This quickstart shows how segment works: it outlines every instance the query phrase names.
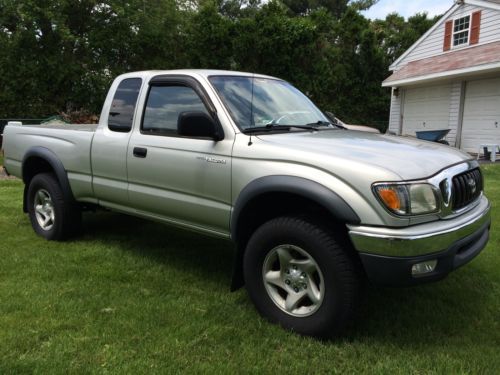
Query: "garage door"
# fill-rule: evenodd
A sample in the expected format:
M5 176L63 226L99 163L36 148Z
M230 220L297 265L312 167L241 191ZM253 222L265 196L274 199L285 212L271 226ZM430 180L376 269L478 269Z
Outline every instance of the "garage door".
M432 86L417 88L406 89L404 98L403 117L403 125L402 134L415 136L415 131L426 130L448 129L449 125L449 118L450 84L443 84L445 85Z
M500 78L488 79L467 82L464 105L464 110L462 130L461 148L469 152L477 152L478 145L492 143L500 144Z

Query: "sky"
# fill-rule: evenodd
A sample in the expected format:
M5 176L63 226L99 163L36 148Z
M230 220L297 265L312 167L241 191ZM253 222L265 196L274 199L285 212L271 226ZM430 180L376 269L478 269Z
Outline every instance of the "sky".
M442 14L452 6L455 0L379 0L379 2L363 13L367 18L374 19L385 19L386 15L390 13L395 12L407 18L417 13L426 11L430 17L440 14Z

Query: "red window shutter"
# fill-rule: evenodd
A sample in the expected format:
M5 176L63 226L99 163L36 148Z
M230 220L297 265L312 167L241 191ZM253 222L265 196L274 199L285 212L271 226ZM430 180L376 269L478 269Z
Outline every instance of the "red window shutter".
M479 41L480 24L481 16L481 11L477 11L473 13L472 14L472 18L470 32L469 44L477 44Z
M450 20L445 23L445 31L443 47L443 51L447 51L450 50L451 46L451 42L453 25L453 21L451 20Z

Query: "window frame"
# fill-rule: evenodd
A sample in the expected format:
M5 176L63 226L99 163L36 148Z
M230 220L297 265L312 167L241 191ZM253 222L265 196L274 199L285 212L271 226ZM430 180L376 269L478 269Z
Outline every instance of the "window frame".
M255 75L251 76L249 75L227 74L214 74L207 77L209 82L219 99L223 104L227 111L231 120L240 132L245 133L246 128L240 126L235 119L233 112L229 106L225 102L218 91L215 87L211 81L211 78L226 77L232 77L255 78L261 78L275 81L279 82L283 82L289 85L293 88L297 90L303 95L328 119L329 117L325 115L323 111L303 92L301 91L289 82L283 79L267 76L263 76ZM271 134L287 133L289 131L276 131Z
M470 11L469 13L453 19L452 27L451 40L450 45L451 43L451 49L458 48L460 48L464 46L469 46L470 44L470 38L472 22L472 14ZM454 30L455 28L455 22L466 17L469 17L469 24L467 29L463 29L455 32ZM456 33L457 34L465 32L466 31L467 33L467 41L464 43L459 44L455 45L454 42Z
M165 137L209 140L213 141L213 138L203 137L196 137L181 135L177 133L166 133L151 131L143 131L145 113L152 87L165 86L179 86L191 88L198 96L206 108L208 114L214 121L219 130L222 139L224 139L224 131L218 118L216 109L203 86L193 77L188 75L158 75L150 79L148 83L148 89L143 106L139 130L142 135L162 136Z

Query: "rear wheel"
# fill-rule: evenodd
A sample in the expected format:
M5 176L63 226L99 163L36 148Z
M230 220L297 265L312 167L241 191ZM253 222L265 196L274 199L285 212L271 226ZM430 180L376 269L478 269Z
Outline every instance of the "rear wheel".
M356 263L328 231L310 220L297 217L280 217L261 225L251 238L247 246L244 257L244 277L249 294L258 311L270 321L301 334L319 337L331 337L340 332L346 327L354 315L361 287L361 274Z
M81 220L81 211L74 202L67 202L64 198L63 193L57 180L53 174L47 173L35 175L30 182L28 190L28 212L32 226L36 233L49 240L62 240L67 238L76 233L80 226Z

